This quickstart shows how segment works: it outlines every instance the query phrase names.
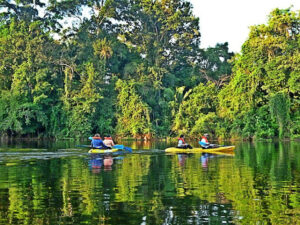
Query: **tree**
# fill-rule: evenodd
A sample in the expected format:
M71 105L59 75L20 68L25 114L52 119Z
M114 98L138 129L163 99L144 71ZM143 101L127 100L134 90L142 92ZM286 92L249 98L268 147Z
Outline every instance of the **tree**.
M243 44L242 50L242 54L237 56L234 63L232 80L219 94L220 103L218 112L223 117L233 120L238 119L242 120L251 110L255 110L273 101L274 96L278 97L277 93L281 93L288 98L283 102L290 102L290 104L284 104L285 114L291 111L295 116L299 108L298 97L299 99L299 89L297 83L299 79L300 53L299 38L300 20L299 13L293 12L289 9L283 10L275 9L270 15L269 20L267 25L260 25L251 27L251 29L248 40ZM278 127L282 127L281 121Z
M123 135L132 135L136 137L140 135L149 134L151 131L150 115L150 111L148 105L143 102L140 96L136 93L134 80L124 81L118 80L116 84L116 89L119 93L117 97L118 100L117 105L118 112L117 117L117 130L118 134Z
M217 118L216 114L217 98L217 89L214 83L209 83L206 85L201 83L192 90L188 97L184 100L182 102L179 108L179 110L175 118L173 126L173 130L179 133L185 133L196 136L205 133L215 133L216 123Z
M206 82L210 81L215 83L218 88L222 87L229 80L231 73L232 65L230 61L234 54L231 52L229 52L228 45L227 41L226 43L222 44L216 44L216 46L212 48L212 47L206 49L203 54L203 57L200 63L199 67L200 73L204 75L203 76Z
M48 123L47 117L50 113L49 105L55 104L58 95L57 76L57 68L52 66L48 59L51 58L51 49L57 46L54 41L50 38L48 33L43 32L42 25L39 21L28 23L24 21L18 21L14 19L10 23L2 25L0 29L0 40L1 44L0 51L0 85L3 95L1 95L2 103L1 122L1 132L13 134L32 134L47 133L47 129L52 125Z
M152 108L151 119L155 127L156 131L169 130L165 125L169 123L163 118L169 117L163 113L167 113L166 106L168 105L162 94L165 88L171 88L175 89L176 86L185 86L192 87L194 83L192 78L194 65L199 58L199 46L200 42L199 21L192 13L192 7L190 3L182 0L171 1L131 0L114 1L114 6L116 9L116 14L114 18L121 24L120 29L120 40L124 43L131 49L139 54L140 60L131 63L132 72L131 77L140 83L140 88L138 91L146 103Z
M81 88L79 92L73 95L71 101L71 105L67 108L69 116L68 119L68 127L71 135L77 137L81 137L87 135L89 135L92 130L93 126L93 118L96 111L96 106L99 101L101 97L99 93L97 82L97 74L92 63L87 63L85 70L85 74L81 76Z
M275 117L278 123L279 127L279 137L283 137L285 131L287 126L290 119L290 100L285 94L281 93L278 93L271 97L271 98L269 102L270 110L271 113L273 117Z

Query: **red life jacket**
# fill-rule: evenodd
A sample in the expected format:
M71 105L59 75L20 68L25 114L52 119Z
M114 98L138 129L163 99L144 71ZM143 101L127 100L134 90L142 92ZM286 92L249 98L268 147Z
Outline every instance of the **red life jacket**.
M181 140L184 145L185 143L185 142L183 138L179 138L178 140Z
M104 137L105 140L112 140L112 138L110 137Z
M208 142L208 141L206 137L204 136L202 136L202 140L203 138L207 144Z
M91 137L94 139L102 140L101 137Z

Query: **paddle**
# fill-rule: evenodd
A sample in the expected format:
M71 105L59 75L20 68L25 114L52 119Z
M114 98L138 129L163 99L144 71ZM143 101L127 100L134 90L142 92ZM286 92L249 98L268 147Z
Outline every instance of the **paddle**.
M116 145L112 147L114 148L121 149L129 152L132 153L132 149L129 147L127 147L123 145Z
M132 153L132 148L128 147L124 147L124 150L129 152Z
M124 149L124 145L114 145L113 148Z

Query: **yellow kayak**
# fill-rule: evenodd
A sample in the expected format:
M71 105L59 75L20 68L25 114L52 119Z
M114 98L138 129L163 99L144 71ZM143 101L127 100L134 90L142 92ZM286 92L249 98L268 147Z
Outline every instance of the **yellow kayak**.
M188 149L184 149L173 147L168 148L164 151L166 152L171 153L221 153L226 152L228 155L228 152L232 152L235 148L235 146L225 146L221 147L205 149L199 148Z
M120 149L90 149L88 153L111 153L116 152L122 150Z

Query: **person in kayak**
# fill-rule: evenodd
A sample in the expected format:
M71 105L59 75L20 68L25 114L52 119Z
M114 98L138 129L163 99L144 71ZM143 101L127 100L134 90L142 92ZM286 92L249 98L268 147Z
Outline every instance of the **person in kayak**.
M180 135L180 138L178 140L178 144L177 148L188 149L186 148L192 149L192 146L188 145L190 144L185 143L184 136L185 135Z
M213 144L211 144L209 143L207 138L210 136L206 133L202 136L201 142L200 140L199 143L200 144L202 148L206 149L211 148L215 148L219 145Z
M105 137L104 136L104 140L103 143L107 146L111 148L115 145L113 141L111 136L109 135Z
M93 138L92 136L92 140L91 144L92 148L103 149L110 149L110 147L106 146L103 142L100 136L100 134L95 134Z
M200 140L199 144L202 145L200 146L205 148L209 147L210 143L209 143L207 138L208 138L209 135L206 133L202 136L201 142Z

